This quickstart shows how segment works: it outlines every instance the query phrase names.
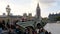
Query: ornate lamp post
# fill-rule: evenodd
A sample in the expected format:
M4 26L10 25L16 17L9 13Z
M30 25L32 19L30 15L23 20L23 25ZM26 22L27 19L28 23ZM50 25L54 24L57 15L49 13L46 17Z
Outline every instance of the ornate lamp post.
M8 17L10 14L10 12L11 10L9 5L7 5L6 10Z
M10 12L11 10L9 5L8 4L6 8L7 16L7 23L10 23Z

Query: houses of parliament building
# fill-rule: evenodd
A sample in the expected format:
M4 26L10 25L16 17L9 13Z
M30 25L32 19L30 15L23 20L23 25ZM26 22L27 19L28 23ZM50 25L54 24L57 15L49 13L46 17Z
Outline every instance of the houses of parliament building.
M27 21L32 20L32 21L35 20L36 17L34 15L33 17L31 13L28 14L28 17L26 13L23 14L23 16L18 15L20 16L14 15L13 15L10 13L11 9L9 5L7 5L6 10L7 14L6 16L4 12L3 15L0 15L0 22L5 21L6 23L9 19L10 22L18 21L22 21L23 20L24 21L29 20ZM39 3L37 4L36 13L37 18L39 21L41 17L40 14L40 10Z

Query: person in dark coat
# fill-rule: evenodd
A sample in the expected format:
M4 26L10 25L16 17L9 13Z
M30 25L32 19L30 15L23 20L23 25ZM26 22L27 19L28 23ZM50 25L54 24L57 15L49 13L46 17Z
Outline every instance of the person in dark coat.
M19 26L16 26L16 33L18 34L22 34L21 29L20 31Z
M25 27L24 34L31 34L29 32L29 28L27 27Z
M16 32L14 30L10 28L8 34L16 34Z
M48 34L48 31L46 31L45 34Z
M51 34L51 32L48 33Z

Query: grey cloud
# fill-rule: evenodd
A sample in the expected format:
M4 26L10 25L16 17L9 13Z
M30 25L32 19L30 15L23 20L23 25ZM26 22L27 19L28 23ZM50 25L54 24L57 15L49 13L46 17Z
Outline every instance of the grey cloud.
M39 0L41 4L42 3L53 3L57 1L55 0Z

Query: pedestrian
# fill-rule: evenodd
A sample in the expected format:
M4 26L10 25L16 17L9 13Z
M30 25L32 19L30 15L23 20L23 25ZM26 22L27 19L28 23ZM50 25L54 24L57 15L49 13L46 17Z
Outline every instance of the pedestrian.
M40 29L39 30L39 34L45 34L44 29L42 28Z
M10 28L8 34L16 34L14 30Z
M51 32L47 33L50 34L51 34Z
M48 31L46 29L45 34L48 34Z
M1 21L0 24L0 34L2 33L2 26L3 26Z
M37 34L37 31L33 30L32 34L33 32L33 34Z
M19 26L16 26L16 33L18 34L22 34L21 29L20 31Z
M29 34L29 31L26 27L24 34Z

